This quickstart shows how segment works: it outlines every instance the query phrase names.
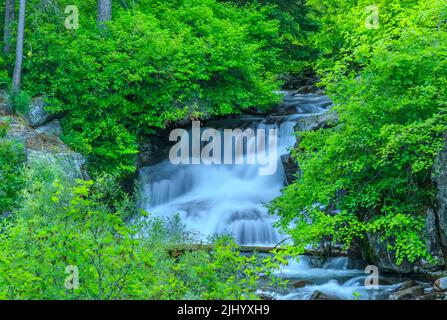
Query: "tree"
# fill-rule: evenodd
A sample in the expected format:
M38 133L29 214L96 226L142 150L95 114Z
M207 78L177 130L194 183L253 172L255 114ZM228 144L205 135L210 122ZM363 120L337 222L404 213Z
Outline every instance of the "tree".
M13 76L13 90L16 91L20 90L21 80L22 67L23 57L23 46L24 38L25 20L26 0L19 0L19 17L17 37L16 54L16 59L14 71Z
M111 0L98 0L98 10L97 19L98 25L102 28L106 27L105 26L105 22L110 21L112 17L112 5Z
M9 42L11 34L11 27L13 20L14 22L15 8L15 0L6 0L5 13L4 35L4 47L3 49L5 54L8 54L10 51L10 46Z

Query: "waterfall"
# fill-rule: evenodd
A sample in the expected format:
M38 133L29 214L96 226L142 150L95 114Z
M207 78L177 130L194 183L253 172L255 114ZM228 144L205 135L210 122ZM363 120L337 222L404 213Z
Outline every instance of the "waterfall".
M143 188L142 207L153 215L167 217L178 214L189 231L197 234L199 239L204 241L210 236L217 234L230 234L239 245L272 246L286 237L280 234L273 226L276 218L268 214L265 204L277 197L284 186L285 174L281 160L281 156L288 153L290 148L296 143L294 128L298 119L325 112L331 102L324 96L312 94L307 95L286 93L279 113L250 119L242 117L236 120L214 121L206 125L221 131L232 121L232 125L239 124L241 129L252 128L255 133L260 129L276 129L278 133L278 142L276 163L278 169L274 175L259 175L259 164L236 164L228 165L218 164L174 165L168 159L155 165L141 168L139 173ZM260 151L255 146L258 138L256 134L254 138L247 139L243 155L243 159ZM242 136L236 136L237 141L245 138ZM225 144L223 151L230 147Z

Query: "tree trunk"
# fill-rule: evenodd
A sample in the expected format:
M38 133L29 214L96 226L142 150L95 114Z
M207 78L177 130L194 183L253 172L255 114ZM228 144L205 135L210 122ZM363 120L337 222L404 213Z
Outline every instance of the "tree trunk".
M5 11L4 33L4 37L3 39L4 43L4 47L3 49L5 54L9 54L10 50L10 44L11 30L11 26L14 20L15 12L15 0L6 0Z
M97 21L98 25L101 29L105 27L105 22L110 21L112 18L112 1L110 0L98 0L98 6Z
M13 77L13 90L16 91L20 90L22 69L23 55L24 30L25 28L25 16L26 0L19 0L19 14L18 29L17 36L16 55L16 59Z

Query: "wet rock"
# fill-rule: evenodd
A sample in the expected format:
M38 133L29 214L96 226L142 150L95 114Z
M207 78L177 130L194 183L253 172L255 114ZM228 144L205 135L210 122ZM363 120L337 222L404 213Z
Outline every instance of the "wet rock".
M397 291L401 291L406 290L410 288L418 286L418 284L413 280L407 280L398 287Z
M313 94L291 93L286 93L280 106L276 107L275 113L278 115L305 114L320 114L326 111L331 107L333 103L327 96L319 94Z
M6 92L4 91L0 91L0 116L10 115L11 113L8 102L8 96Z
M432 257L431 261L422 260L420 263L422 269L431 270L439 270L443 269L445 265L445 261L443 253L435 211L432 209L427 210L424 237L426 241L427 248L429 252Z
M295 288L302 288L306 286L311 284L311 282L307 280L299 280L294 282L293 281L292 286Z
M419 298L420 297L424 295L424 290L423 286L417 285L412 287L401 290L399 290L390 295L390 300L418 300Z
M293 183L296 179L296 175L298 170L298 166L291 156L288 154L286 154L281 156L281 160L285 174L285 185L288 185Z
M60 123L59 120L56 119L44 125L37 128L36 131L42 134L57 136L59 136L58 137L62 135L62 128Z
M321 291L315 290L317 291L314 291L310 298L310 300L340 300L339 298L334 296L323 293Z
M55 164L61 167L66 174L73 179L88 179L88 176L84 168L85 162L85 158L79 153L67 150L67 152L52 153L47 151L41 151L31 150L27 149L27 161L30 162L36 161L37 162L45 162Z
M258 296L261 299L259 300L270 301L275 300L274 296L268 293L259 293Z
M380 269L389 272L396 272L404 274L412 273L414 269L414 265L410 263L406 260L399 265L397 264L396 259L394 252L388 250L388 244L386 240L380 239L379 235L375 234L367 234L367 243L363 245L362 249L363 255L365 260L369 261Z
M26 115L26 119L29 125L34 128L44 125L50 118L50 117L49 113L45 110L45 103L43 97L33 98L31 105L30 103L29 109Z
M432 181L436 184L437 188L437 206L436 211L438 222L438 227L440 239L441 244L445 247L447 247L447 138L443 148L436 158L434 164L432 171Z
M436 300L447 300L447 293L441 292L428 292L430 293L425 293L421 298L421 300L427 300L431 301Z
M434 290L439 291L447 291L447 277L437 279L434 283Z
M145 142L140 145L140 152L137 159L137 165L139 168L156 164L164 160L168 157L171 144L167 138L155 136L150 136L152 137L147 137Z
M311 115L297 120L295 127L295 131L299 131L301 132L308 131L312 131L331 127L338 121L338 116L333 112L322 113L324 114L315 115Z
M291 105L287 106L280 106L276 108L275 113L275 114L280 116L291 115L297 113L297 107L294 105Z

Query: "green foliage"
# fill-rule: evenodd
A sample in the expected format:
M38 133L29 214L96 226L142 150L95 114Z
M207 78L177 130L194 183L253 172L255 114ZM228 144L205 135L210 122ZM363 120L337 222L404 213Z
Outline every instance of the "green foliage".
M23 169L24 165L25 157L23 145L13 141L1 137L4 129L6 134L7 123L4 127L3 122L0 122L0 201L0 215L8 211L12 211L17 203L21 189L24 183Z
M4 138L8 132L10 127L10 123L8 118L0 118L0 138Z
M313 32L317 31L318 27L312 18L313 11L313 7L307 5L306 1L300 0L219 0L222 2L232 2L242 6L258 6L261 8L268 6L273 7L268 14L270 18L279 21L280 25L279 33L281 44L281 51L279 54L279 58L282 62L278 71L285 72L290 72L297 73L301 72L307 67L311 60L315 58L316 52L315 48L311 48L311 43L309 39Z
M134 202L111 189L113 178L104 175L95 182L78 180L74 183L67 180L61 170L48 163L33 163L26 173L26 186L21 207L12 219L7 220L0 235L0 298L5 299L239 299L257 298L253 293L260 286L259 273L269 273L257 263L257 258L240 255L233 241L227 238L218 238L214 243L212 250L185 251L175 255L176 249L188 243L188 238L178 220L166 221L149 217L145 214L134 216L131 223L126 223L124 218L129 216L128 210L134 211ZM64 284L68 283L74 266L79 272L79 288L66 288Z
M427 255L423 237L424 219L427 208L433 205L434 190L430 178L433 161L443 145L447 122L447 23L447 8L442 0L424 1L379 1L380 27L376 30L366 29L364 25L366 1L340 1L310 2L321 9L322 33L315 36L315 40L326 55L318 63L323 84L335 103L339 121L333 128L301 134L302 142L293 155L299 162L302 173L299 180L284 191L283 195L272 203L271 210L281 215L280 225L291 232L297 242L317 243L323 239L349 243L370 233L377 235L389 244L389 249L395 251L397 263L402 263L406 257L410 262ZM336 208L340 214L332 213Z
M165 2L145 0L128 9L114 7L114 17L105 30L99 31L94 17L88 12L95 12L96 1L69 1L80 8L80 29L67 31L63 26L64 17L37 9L29 11L26 48L31 48L24 62L24 87L33 95L45 93L49 98L49 111L63 115L64 140L87 156L96 169L120 172L133 172L138 138L181 119L210 115L216 116L237 113L252 107L267 108L279 98L273 93L279 86L275 73L280 63L277 58L281 45L278 21L270 18L271 7L250 7L238 8L230 4L219 3L214 0L181 0Z
M22 90L18 91L11 91L10 95L9 96L9 103L11 106L14 113L23 115L27 113L29 109L30 104L32 100L30 96L26 91Z
M6 64L2 56L0 56L0 89L5 88L6 88L9 82L9 79L8 74L6 68Z

